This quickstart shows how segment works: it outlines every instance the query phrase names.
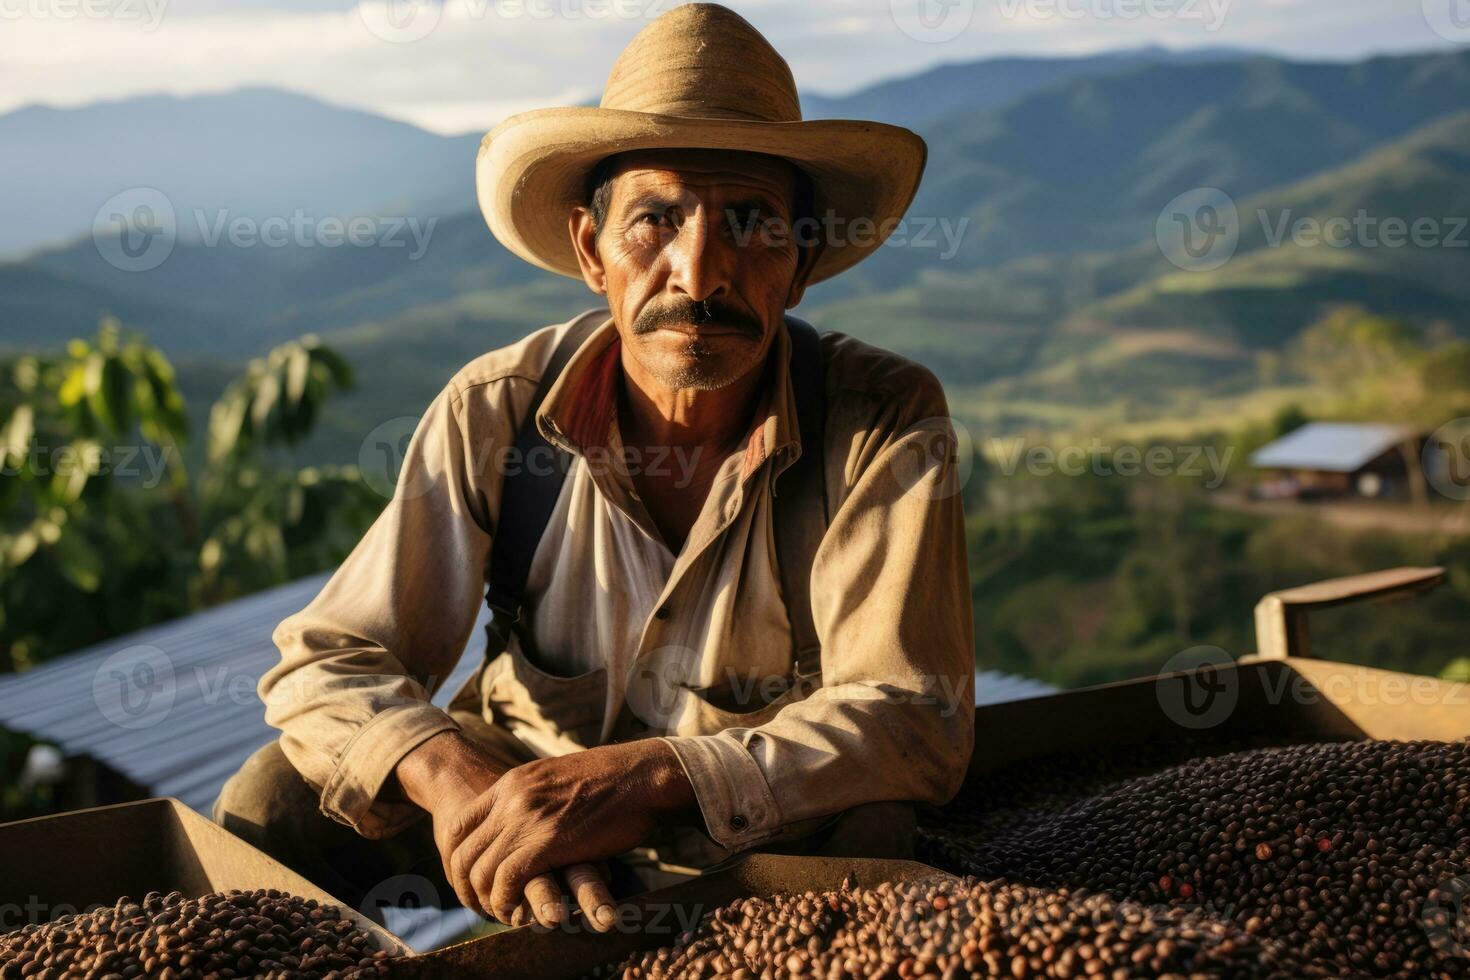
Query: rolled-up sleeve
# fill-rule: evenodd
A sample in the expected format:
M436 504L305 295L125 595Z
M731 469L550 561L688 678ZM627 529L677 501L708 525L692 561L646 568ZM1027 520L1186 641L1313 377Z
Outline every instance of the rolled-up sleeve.
M321 811L368 837L389 836L421 815L420 810L384 791L399 760L429 737L458 726L429 700L456 665L478 614L491 525L484 498L470 478L475 459L484 456L490 434L469 432L460 395L452 383L436 398L413 431L392 501L306 609L282 622L273 634L282 658L259 682L267 722L281 731L282 751L307 781L321 791Z
M711 838L730 850L741 850L803 832L816 820L864 803L883 801L947 802L958 791L968 764L974 737L973 622L954 431L940 386L929 373L916 368L905 396L877 409L843 448L847 491L819 547L811 573L813 614L822 648L822 686L805 699L786 706L765 724L698 736L668 737L693 785Z

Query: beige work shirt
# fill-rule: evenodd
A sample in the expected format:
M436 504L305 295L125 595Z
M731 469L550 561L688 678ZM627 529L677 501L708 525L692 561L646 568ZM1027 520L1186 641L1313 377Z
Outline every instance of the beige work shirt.
M641 459L624 451L617 429L620 343L609 315L572 358L539 409L537 423L547 439L571 452L574 460L530 569L527 587L532 650L515 640L456 694L452 709L468 708L542 757L631 737L666 737L691 780L711 839L735 851L785 837L854 805L884 800L947 801L959 788L973 742L973 623L952 430L941 386L929 371L901 357L833 332L823 337L826 371L825 470L830 522L810 572L811 605L821 647L822 685L808 695L783 683L793 675L793 647L772 534L773 479L802 452L788 368L790 344L784 325L775 339L746 448L724 460L684 546L676 555L666 546L638 497L629 471L636 466L688 466L682 452ZM422 813L393 792L393 768L415 746L458 723L428 700L459 660L480 609L504 471L519 465L514 438L565 323L478 358L459 371L428 408L408 446L394 498L308 608L282 622L273 636L283 656L258 686L288 759L321 793L322 811L371 838L391 835Z

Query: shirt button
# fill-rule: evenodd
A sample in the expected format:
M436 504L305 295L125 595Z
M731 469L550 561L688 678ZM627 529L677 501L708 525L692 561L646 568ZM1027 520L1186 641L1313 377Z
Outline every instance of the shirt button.
M666 620L670 617L671 613L668 605L663 605L658 608L655 613L655 618L661 621Z
M736 814L731 817L729 822L731 829L738 832L744 830L748 825L748 820L744 815Z

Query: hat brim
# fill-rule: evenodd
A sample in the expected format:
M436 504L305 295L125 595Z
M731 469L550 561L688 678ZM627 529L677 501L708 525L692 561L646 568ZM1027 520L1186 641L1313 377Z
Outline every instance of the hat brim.
M586 107L535 110L508 118L483 138L476 165L477 196L483 215L496 238L514 254L548 271L576 278L582 277L567 227L571 207L585 204L587 176L600 160L619 152L660 148L690 148L758 152L786 158L812 177L816 216L834 231L822 234L827 247L813 270L811 282L827 279L855 265L882 245L912 202L924 169L928 148L920 136L904 128L870 121L826 120L779 122L678 116Z

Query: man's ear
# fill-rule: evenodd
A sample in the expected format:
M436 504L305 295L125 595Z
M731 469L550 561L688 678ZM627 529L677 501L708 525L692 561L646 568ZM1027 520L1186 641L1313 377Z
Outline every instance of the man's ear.
M798 261L786 301L786 309L793 309L800 303L810 278L818 260L824 252L827 243L818 235L811 244L803 244L798 247Z
M600 295L606 295L606 276L604 267L597 252L596 230L591 210L583 206L574 206L569 215L569 233L584 281L591 291Z

